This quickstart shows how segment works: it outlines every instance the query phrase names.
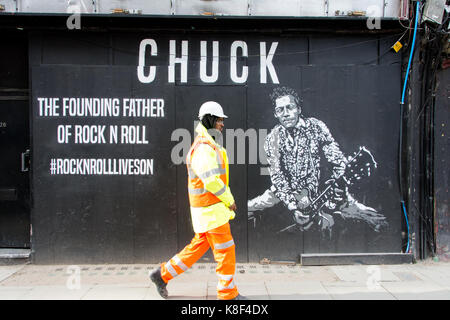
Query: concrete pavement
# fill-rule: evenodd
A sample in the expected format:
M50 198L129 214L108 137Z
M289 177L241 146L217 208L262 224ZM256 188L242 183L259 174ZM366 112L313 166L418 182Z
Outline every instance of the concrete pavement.
M299 265L291 266L282 265L238 264L235 280L241 294L253 300L421 300L431 299L450 300L450 263L427 260L415 264L385 265L303 266ZM0 300L161 300L147 275L149 271L158 265L141 265L137 264L125 265L40 265L24 264L0 266ZM198 263L168 284L169 299L182 300L216 300L216 282L215 263Z

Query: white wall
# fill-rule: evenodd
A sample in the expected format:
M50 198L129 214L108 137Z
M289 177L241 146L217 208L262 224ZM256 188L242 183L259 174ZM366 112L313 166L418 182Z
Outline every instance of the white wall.
M17 3L18 12L45 13L64 13L71 12L75 8L80 8L81 13L93 13L110 14L114 8L125 9L131 12L135 9L143 14L154 15L203 15L207 13L218 15L249 16L290 16L297 17L301 16L334 17L338 10L340 15L347 15L349 11L365 11L368 15L395 18L401 16L401 7L406 0L0 0L0 4L4 4L7 12L15 12Z

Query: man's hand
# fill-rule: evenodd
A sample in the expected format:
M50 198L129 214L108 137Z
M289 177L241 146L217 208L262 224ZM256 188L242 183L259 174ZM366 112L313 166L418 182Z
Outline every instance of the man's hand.
M336 179L337 179L344 175L346 168L346 164L345 162L341 162L341 163L333 168L333 178Z
M294 214L294 218L295 222L301 226L305 225L306 223L310 222L311 218L309 215L306 215L301 212L302 211L296 210L292 213Z
M237 209L236 204L234 203L232 204L228 207L231 211L236 211Z
M333 179L332 179L325 181L325 185L332 185L331 190L331 198L330 200L336 203L339 203L343 201L347 198L348 194L348 187L345 185L341 185L338 183L334 183L337 182Z
M310 206L311 202L309 195L309 193L307 189L303 189L298 193L294 193L294 197L295 197L297 201L296 206L294 209L295 210L297 209L302 210Z

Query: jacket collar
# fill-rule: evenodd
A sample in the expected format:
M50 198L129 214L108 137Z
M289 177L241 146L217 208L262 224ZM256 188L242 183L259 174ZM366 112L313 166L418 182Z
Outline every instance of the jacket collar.
M305 119L301 117L299 117L298 121L295 127L298 129L303 128L301 127L306 127L307 125Z
M198 134L200 136L204 137L210 142L213 144L218 146L214 139L211 136L208 132L206 128L205 128L200 121L195 130Z

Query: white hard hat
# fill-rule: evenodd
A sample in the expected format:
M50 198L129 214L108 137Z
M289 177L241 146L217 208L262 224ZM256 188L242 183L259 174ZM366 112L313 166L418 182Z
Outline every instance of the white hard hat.
M202 119L204 115L209 114L213 115L220 118L228 118L226 117L228 116L224 115L223 110L220 104L214 101L207 101L201 105L198 116L200 120Z

